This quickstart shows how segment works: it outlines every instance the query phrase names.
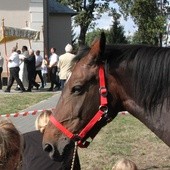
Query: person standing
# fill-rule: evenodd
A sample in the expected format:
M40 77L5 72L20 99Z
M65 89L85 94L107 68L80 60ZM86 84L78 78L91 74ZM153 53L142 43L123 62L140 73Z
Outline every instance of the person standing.
M35 78L36 80L37 73L41 81L41 87L39 88L44 88L44 82L41 70L41 66L42 64L43 58L40 54L40 50L37 50L36 53L35 58L36 56L36 67Z
M22 93L23 91L24 93L25 89L22 82L21 81L19 77L19 69L20 71L19 64L19 54L15 51L17 51L17 48L15 47L12 48L12 53L7 61L8 63L8 67L10 71L10 73L9 82L7 87L5 91L6 92L10 92L12 86L14 82L15 79L17 83L20 86L21 90Z
M42 78L43 76L44 86L48 85L47 84L47 76L48 72L47 65L47 60L44 58L42 62L41 68Z
M51 84L51 87L47 90L49 91L53 91L54 87L54 83L59 89L60 86L58 80L57 82L57 77L56 73L57 75L57 70L58 56L56 53L56 49L55 48L51 48L50 53L51 51L51 54L49 60L49 72Z
M3 70L4 59L1 55L1 51L0 54L0 90L2 90L2 77L1 77Z
M29 57L24 59L24 61L26 64L28 75L28 87L27 92L31 92L33 86L35 86L37 89L37 91L40 85L39 84L35 82L35 73L36 69L35 64L35 59L34 50L30 49L29 52Z
M25 57L26 58L28 58L29 55L27 46L22 46L22 52L23 53L19 54L20 61L19 68L20 66L19 77L22 82L24 86L24 87L28 87L28 75L26 65L24 62ZM17 85L16 90L20 90L20 89Z
M71 72L72 67L73 65L72 60L75 56L76 55L72 54L73 47L69 44L68 43L65 47L65 53L59 57L58 67L59 71L59 76L61 84L61 88L63 89L65 83Z

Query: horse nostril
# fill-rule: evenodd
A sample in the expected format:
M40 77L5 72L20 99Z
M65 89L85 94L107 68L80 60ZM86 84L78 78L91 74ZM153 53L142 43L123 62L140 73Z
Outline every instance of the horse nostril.
M46 143L48 144L45 144L43 149L45 149L43 150L49 153L53 151L54 149L54 147L50 144Z
M56 153L55 148L52 144L46 143L43 147L43 148L46 153L47 151L51 159L55 160L56 159L55 154L56 154L55 151Z

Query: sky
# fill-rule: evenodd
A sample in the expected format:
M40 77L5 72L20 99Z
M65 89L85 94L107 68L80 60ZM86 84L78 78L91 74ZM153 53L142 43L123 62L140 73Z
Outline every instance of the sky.
M123 15L120 19L120 26L121 24L124 28L125 33L126 35L131 34L133 34L137 29L131 18L130 19L129 17L127 21L124 20ZM112 17L108 16L108 14L106 13L104 14L103 15L100 20L97 21L98 27L98 28L102 28L107 29L111 27L112 23ZM110 3L110 7L114 8L118 11L119 11L119 7L118 4L111 2Z
M120 22L120 23L124 28L125 34L127 35L131 34L129 35L133 35L134 32L137 31L137 28L134 23L133 20L129 17L127 21L124 20L122 16ZM106 14L105 13L101 19L97 21L98 25L98 28L102 28L107 29L112 25L112 17L110 17ZM112 2L111 1L110 6L117 9L118 11L119 7L117 4L116 4ZM170 7L170 0L168 0L168 3L167 1L166 6ZM169 23L170 21L170 16L168 21Z
M122 25L124 27L125 35L133 35L133 34L137 29L137 28L134 23L132 19L130 18L129 17L127 21L126 22L123 18L123 16L120 20L120 25ZM96 21L97 24L96 28L105 29L109 29L113 23L112 22L112 17L110 17L106 14L104 14L100 19ZM76 35L77 33L78 35L80 30L78 26L77 28L75 28Z
M134 23L132 19L130 18L129 17L127 21L125 21L122 16L120 20L120 25L122 25L124 27L125 35L133 35L133 34L137 29L137 28ZM106 13L104 14L103 14L101 18L98 20L96 20L97 26L95 28L105 29L109 29L111 27L112 23L112 17L108 16L108 14ZM110 6L117 9L118 11L119 6L114 3L109 3L113 5L110 5ZM76 34L79 34L80 29L77 26L76 30Z
M134 23L132 19L130 18L129 17L127 21L125 21L122 16L120 20L120 26L121 24L124 28L125 33L126 35L131 34L133 34L137 29L137 28ZM97 28L101 28L106 29L110 28L112 24L112 17L110 17L106 14L104 14L101 19L100 18L97 22Z

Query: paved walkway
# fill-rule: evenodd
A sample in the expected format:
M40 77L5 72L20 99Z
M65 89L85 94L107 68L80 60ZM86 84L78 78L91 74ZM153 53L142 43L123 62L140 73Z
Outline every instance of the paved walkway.
M39 111L37 114L33 115L29 114L26 116L21 115L17 117L10 117L10 118L14 124L21 133L23 133L35 130L35 125L34 127L35 120L39 113ZM53 96L46 100L42 101L41 102L27 108L21 111L22 112L24 112L38 110L51 109L55 107L57 103L61 93L61 91L56 91L58 92L53 92L54 94Z

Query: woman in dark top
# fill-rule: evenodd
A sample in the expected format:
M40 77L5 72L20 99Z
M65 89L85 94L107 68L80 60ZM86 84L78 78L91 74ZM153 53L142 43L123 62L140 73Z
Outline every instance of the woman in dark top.
M37 89L37 91L40 85L39 84L35 82L35 73L36 69L35 62L35 57L34 52L31 48L29 51L29 57L24 59L25 64L26 63L28 75L28 82L29 82L27 91L30 92L31 92L32 87L35 86Z
M71 170L72 156L69 158L68 159L67 163L63 162L58 162L51 159L50 158L48 154L44 151L43 150L42 145L43 133L44 129L47 124L49 120L49 116L51 115L51 111L43 111L37 118L35 123L36 127L37 130L23 134L24 143L22 163L22 170ZM77 153L76 156L74 167L74 170L80 170L80 165L78 155Z

